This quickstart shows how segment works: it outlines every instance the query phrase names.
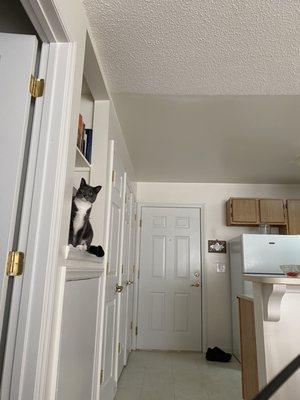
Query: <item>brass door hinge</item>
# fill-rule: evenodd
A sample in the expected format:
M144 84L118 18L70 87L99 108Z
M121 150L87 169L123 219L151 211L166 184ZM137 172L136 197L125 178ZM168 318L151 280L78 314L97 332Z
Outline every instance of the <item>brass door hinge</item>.
M131 321L130 328L131 331L133 328L133 321Z
M121 344L119 341L118 346L118 354L120 354L121 350Z
M116 181L115 180L115 172L113 169L112 174L112 182Z
M135 335L138 335L138 327L136 325L135 331Z
M44 79L39 79L31 75L30 82L29 90L32 97L36 98L41 97L43 96L44 88Z
M139 224L141 228L142 226L142 219L140 219L140 223Z
M104 373L103 368L100 372L100 386L103 382L104 376Z
M23 272L24 254L23 252L13 251L9 251L8 256L6 268L6 272L7 276L18 276L22 275Z

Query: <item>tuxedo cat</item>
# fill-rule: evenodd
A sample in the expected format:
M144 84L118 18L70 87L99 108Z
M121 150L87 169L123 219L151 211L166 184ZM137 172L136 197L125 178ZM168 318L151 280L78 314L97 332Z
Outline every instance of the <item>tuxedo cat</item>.
M103 257L104 252L101 246L90 246L93 238L93 230L89 219L93 203L95 202L98 193L101 189L101 186L92 187L87 184L84 178L82 177L80 185L72 201L72 206L69 236L69 244L71 244L78 249L82 251L86 251L99 257Z

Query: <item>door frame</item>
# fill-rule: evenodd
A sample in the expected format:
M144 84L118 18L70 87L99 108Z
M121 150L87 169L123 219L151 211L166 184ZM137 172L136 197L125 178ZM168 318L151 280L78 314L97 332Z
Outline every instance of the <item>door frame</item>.
M140 223L142 215L142 208L150 207L165 208L195 208L199 209L200 215L200 256L201 264L200 268L201 274L201 316L201 352L205 351L207 346L207 306L206 301L207 297L206 290L206 277L204 265L204 251L205 247L204 243L205 233L205 204L193 203L186 204L178 203L142 202L137 202L137 220L136 243L136 252L135 261L137 268L135 268L134 287L134 299L133 322L135 328L138 328L138 309L139 287L140 254L141 240L141 227ZM133 336L132 341L134 350L137 350L137 336L134 329L132 333Z
M44 0L21 0L22 5L35 28L42 42L49 43L49 52L46 73L43 77L46 83L42 109L40 116L40 123L38 127L40 144L36 154L36 163L32 205L29 223L29 237L35 240L37 244L36 249L32 244L26 256L26 261L32 270L30 277L25 274L22 278L22 291L15 290L12 301L16 301L16 296L21 296L20 308L25 306L27 318L19 319L15 351L14 364L12 370L12 379L1 394L3 400L8 398L11 388L13 398L30 398L34 400L50 398L52 392L48 390L53 381L48 379L51 375L52 354L56 339L53 334L53 327L56 316L56 299L59 288L60 277L63 272L59 267L58 261L61 256L59 249L59 244L61 232L61 221L64 204L66 177L69 158L69 133L71 128L73 104L73 94L77 44L71 38L64 20L60 14L55 2ZM24 298L29 301L25 305ZM35 234L30 237L30 232Z

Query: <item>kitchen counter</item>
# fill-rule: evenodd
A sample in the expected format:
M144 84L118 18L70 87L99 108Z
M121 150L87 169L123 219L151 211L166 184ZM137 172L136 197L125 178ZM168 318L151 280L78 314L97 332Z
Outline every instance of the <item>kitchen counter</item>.
M294 285L300 285L300 278L292 277L287 277L284 275L270 275L244 274L243 277L244 280L249 281L268 284L275 284Z
M257 365L259 386L260 390L291 361L300 354L300 342L299 338L300 326L300 279L277 275L243 275L244 280L252 282L253 288L253 299L256 343L257 357ZM300 371L298 371L272 396L272 400L298 400L300 391Z

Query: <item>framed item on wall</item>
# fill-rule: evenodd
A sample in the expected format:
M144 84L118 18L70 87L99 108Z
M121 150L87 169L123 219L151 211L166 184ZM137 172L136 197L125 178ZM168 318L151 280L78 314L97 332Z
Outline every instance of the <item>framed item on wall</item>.
M208 240L208 252L211 253L226 253L226 241L218 240Z

